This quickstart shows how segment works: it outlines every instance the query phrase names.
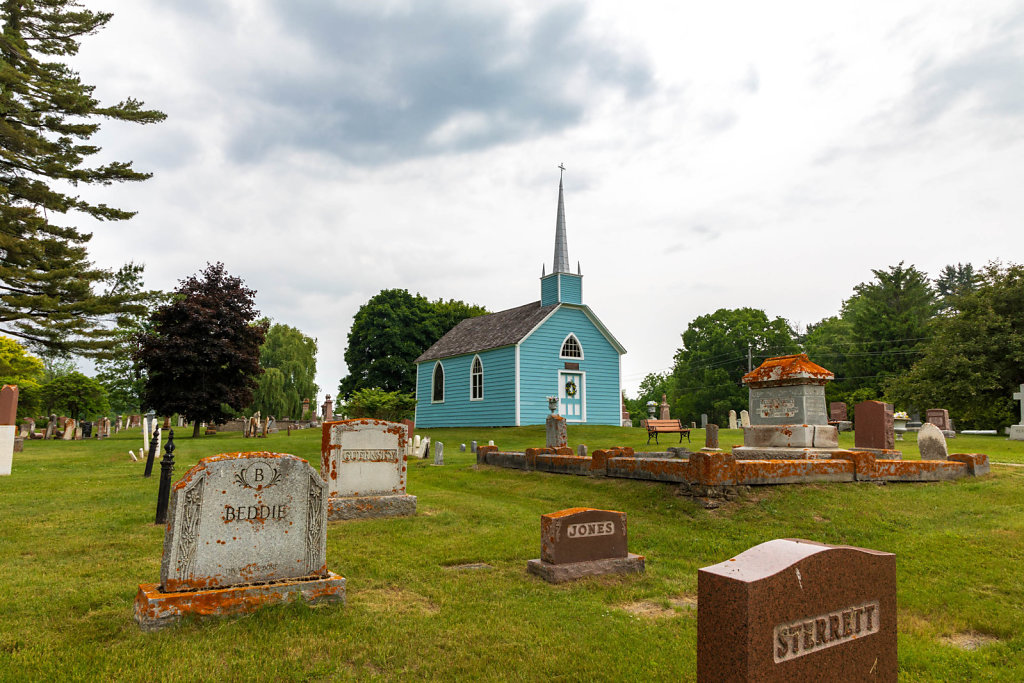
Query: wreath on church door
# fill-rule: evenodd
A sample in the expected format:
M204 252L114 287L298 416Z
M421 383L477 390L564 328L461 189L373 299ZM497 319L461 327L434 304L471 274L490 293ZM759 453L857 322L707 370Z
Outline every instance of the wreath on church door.
M566 394L570 399L576 396L578 389L577 385L575 380L570 378L566 381L565 386L565 390Z

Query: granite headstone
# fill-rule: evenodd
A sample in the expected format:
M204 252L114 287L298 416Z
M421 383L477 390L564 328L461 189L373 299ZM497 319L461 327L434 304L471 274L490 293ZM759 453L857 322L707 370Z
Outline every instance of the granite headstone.
M622 512L589 508L572 508L541 516L541 558L528 561L527 570L554 584L583 577L614 573L642 573L644 569L644 558L628 552L627 541L626 514Z

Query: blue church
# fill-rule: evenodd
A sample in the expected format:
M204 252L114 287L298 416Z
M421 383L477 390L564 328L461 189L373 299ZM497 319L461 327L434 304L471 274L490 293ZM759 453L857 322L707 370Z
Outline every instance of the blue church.
M416 359L416 427L511 426L543 424L549 412L547 396L558 396L558 412L570 424L621 425L621 357L626 351L582 299L582 274L570 272L567 244L562 180L560 176L552 273L541 276L540 300L510 309L462 321Z

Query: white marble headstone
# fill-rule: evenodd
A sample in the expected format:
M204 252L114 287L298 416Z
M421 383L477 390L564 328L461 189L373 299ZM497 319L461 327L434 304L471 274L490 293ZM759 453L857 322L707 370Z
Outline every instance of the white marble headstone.
M321 470L328 485L331 496L372 496L406 494L406 452L407 430L404 424L372 419L355 419L329 423L324 427L329 430L323 445Z

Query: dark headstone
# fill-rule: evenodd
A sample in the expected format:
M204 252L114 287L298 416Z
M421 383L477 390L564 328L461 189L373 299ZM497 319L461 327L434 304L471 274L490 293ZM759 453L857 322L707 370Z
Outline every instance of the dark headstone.
M896 566L894 554L847 546L832 546L795 539L779 539L760 544L725 562L698 570L698 628L697 681L732 681L897 680L896 603Z
M830 421L844 421L848 420L847 405L845 402L830 402Z
M706 437L705 448L711 449L715 449L719 448L719 429L718 425L709 423L706 427Z
M865 401L855 405L855 448L886 449L894 449L894 414L892 405L881 401Z
M944 409L928 409L926 412L926 422L933 424L941 430L944 431L951 430L948 410Z
M588 508L572 508L541 516L541 558L528 561L528 570L550 582L557 583L581 577L613 573L644 572L644 558L627 552L626 513Z
M87 439L91 438L92 434L93 427L93 423L88 421L81 422L82 434L83 439Z

